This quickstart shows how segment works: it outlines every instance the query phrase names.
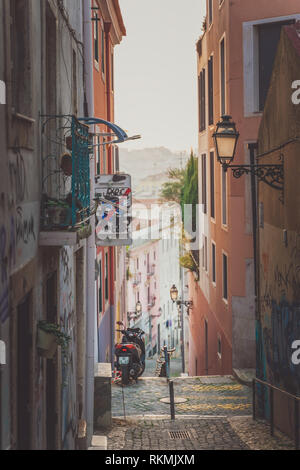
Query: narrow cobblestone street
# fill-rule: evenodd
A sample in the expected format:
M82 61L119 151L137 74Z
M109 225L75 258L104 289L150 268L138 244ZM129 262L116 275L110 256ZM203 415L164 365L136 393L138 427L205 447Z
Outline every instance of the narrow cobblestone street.
M208 377L184 378L178 377L173 379L174 383L174 387L175 397L185 400L184 402L176 405L176 414L181 415L220 416L247 415L251 414L252 410L251 399L251 389L235 381L233 377L229 376L222 377ZM164 403L159 400L169 397L169 388L166 379L162 378L148 377L140 379L138 382L123 388L119 385L113 385L113 416L119 417L124 416L123 403L123 394L124 392L125 410L127 416L134 415L144 416L145 415L169 415L170 411L170 407L168 403Z
M107 436L108 450L260 450L293 449L293 442L278 432L271 438L269 425L262 421L253 421L252 416L251 389L239 383L231 376L199 377L174 378L175 398L187 401L176 405L176 421L170 421L170 405L159 400L168 397L168 387L166 379L147 377L141 378L138 383L123 388L118 385L113 385L113 427L99 434ZM124 419L123 398L123 391L125 405L126 419ZM148 371L151 364L147 364Z

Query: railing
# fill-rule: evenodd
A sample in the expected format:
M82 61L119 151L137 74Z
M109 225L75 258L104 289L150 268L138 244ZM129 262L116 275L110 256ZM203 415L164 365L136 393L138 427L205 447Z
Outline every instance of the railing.
M253 419L256 420L256 383L260 384L268 388L269 393L270 409L270 428L271 436L273 436L275 427L274 424L274 390L286 396L294 402L294 436L295 447L298 451L299 449L299 406L300 398L262 380L257 378L253 379Z
M133 281L133 286L136 286L140 284L141 282L141 275L140 273L135 275L134 275L133 279L132 283Z
M155 273L155 265L154 263L151 267L149 266L148 265L147 272L147 277L150 277L154 275Z
M75 116L46 116L42 126L42 132L44 139L43 178L42 186L43 190L41 222L42 231L79 230L89 226L89 220L92 211L90 205L90 153L91 149L89 135L89 127L79 122Z
M150 309L155 306L156 301L156 297L155 296L151 296L149 300L148 301L148 308Z

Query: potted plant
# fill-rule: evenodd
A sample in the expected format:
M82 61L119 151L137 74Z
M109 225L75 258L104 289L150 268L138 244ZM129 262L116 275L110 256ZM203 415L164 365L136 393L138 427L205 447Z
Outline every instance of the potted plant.
M40 355L49 359L54 357L56 350L58 345L61 346L63 355L66 357L67 356L68 346L71 339L68 335L61 331L60 325L45 322L47 321L42 321L38 323L37 343L37 347L39 350Z

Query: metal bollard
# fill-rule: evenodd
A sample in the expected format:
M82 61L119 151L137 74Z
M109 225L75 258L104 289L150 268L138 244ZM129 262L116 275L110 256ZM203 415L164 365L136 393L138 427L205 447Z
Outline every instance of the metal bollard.
M169 380L170 375L169 366L169 356L168 351L166 346L165 345L164 350L165 363L166 371L166 375L168 382Z
M175 420L175 411L174 394L174 384L172 380L170 381L169 382L170 400L170 406L171 416L171 420Z

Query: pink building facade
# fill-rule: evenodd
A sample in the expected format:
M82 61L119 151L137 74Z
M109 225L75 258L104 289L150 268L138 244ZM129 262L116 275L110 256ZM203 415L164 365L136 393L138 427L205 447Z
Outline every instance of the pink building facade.
M240 133L234 164L249 164L254 155L248 145L257 143L260 123L282 25L293 22L300 17L300 6L297 0L280 1L256 0L249 2L238 0L234 2L214 0L207 0L207 15L203 34L197 43L199 98L199 198L204 223L200 230L200 282L190 282L189 297L195 302L190 319L190 354L189 369L190 375L230 374L234 368L255 368L255 281L253 223L253 202L251 196L251 176L235 179L231 171L224 173L216 158L213 136L216 126L222 115L231 115Z

